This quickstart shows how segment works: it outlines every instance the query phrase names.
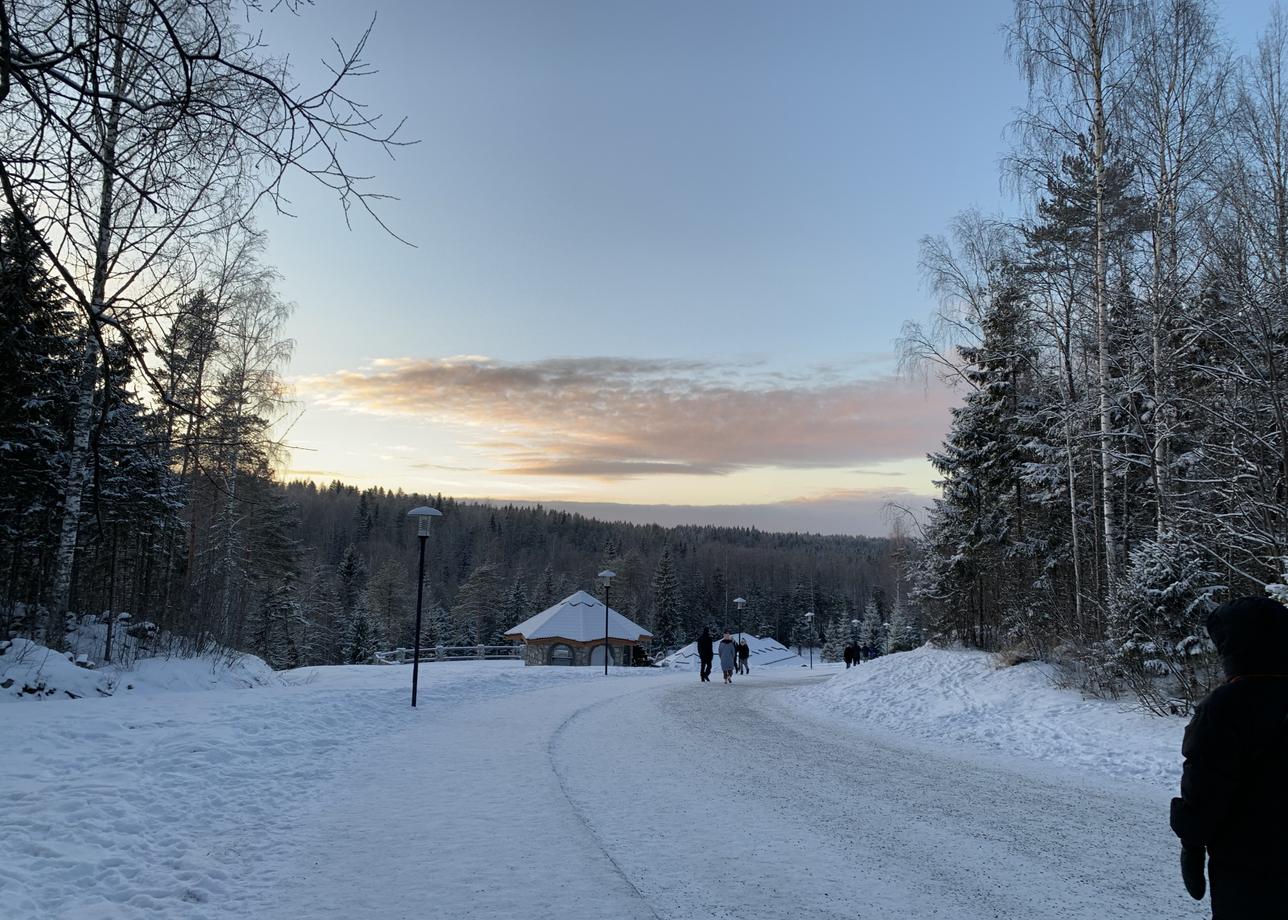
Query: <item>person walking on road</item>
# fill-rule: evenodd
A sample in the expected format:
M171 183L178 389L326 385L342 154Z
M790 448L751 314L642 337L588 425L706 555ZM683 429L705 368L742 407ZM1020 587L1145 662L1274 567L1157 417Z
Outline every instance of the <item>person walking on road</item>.
M713 644L713 638L710 634L708 628L704 627L697 641L697 648L700 661L700 682L709 682L714 657Z
M1172 799L1170 825L1181 841L1181 871L1187 892L1201 901L1210 878L1213 920L1261 920L1284 916L1288 900L1288 609L1265 597L1248 597L1223 604L1208 617L1207 630L1221 657L1228 680L1200 702L1185 732L1182 748L1184 763L1180 797Z
M749 663L750 648L744 637L739 639L736 647L739 672L744 675L749 675Z
M849 669L854 662L854 643L849 643L844 647L843 658L846 668Z
M736 646L729 632L725 632L718 648L725 683L732 683L732 678L736 663Z

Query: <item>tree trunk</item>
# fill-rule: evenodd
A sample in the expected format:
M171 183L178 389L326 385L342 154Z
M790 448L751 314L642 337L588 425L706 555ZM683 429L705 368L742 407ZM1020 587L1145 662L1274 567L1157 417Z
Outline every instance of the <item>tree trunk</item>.
M1093 101L1092 135L1095 207L1096 212L1094 242L1095 277L1094 281L1097 334L1097 379L1099 404L1101 492L1105 571L1105 599L1112 604L1118 585L1118 544L1113 511L1113 489L1111 465L1112 441L1110 398L1107 284L1107 247L1105 227L1107 117L1104 108L1103 85L1103 56L1100 10L1097 0L1089 2L1089 36Z
M102 155L99 208L97 218L95 260L78 397L64 489L64 504L55 564L49 628L45 640L61 646L61 620L68 611L82 498L89 456L89 446L98 368L100 319L106 311L106 292L111 250L116 153L120 124L124 39L122 27L115 44L113 68L113 94L106 121Z

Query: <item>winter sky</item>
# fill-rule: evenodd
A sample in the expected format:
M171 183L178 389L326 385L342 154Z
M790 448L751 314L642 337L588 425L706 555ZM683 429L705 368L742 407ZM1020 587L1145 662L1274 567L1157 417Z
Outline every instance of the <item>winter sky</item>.
M299 306L289 328L297 346L290 370L298 401L284 476L474 497L564 503L609 518L751 524L766 528L878 534L888 529L880 509L891 496L916 505L934 490L926 456L946 430L953 393L896 375L894 341L904 320L925 318L933 304L918 275L918 241L970 206L997 213L1011 204L997 177L1006 126L1025 89L1003 50L1011 0L808 0L451 0L320 0L296 19L278 13L265 30L268 43L290 54L302 83L317 82L331 36L348 45L377 14L367 56L380 70L353 91L391 119L406 114L408 146L393 160L354 148L350 160L397 198L380 213L415 249L396 242L360 215L347 230L335 200L301 180L287 187L295 217L264 217L284 295ZM1248 48L1270 9L1262 0L1237 0L1224 6L1226 28L1239 48Z

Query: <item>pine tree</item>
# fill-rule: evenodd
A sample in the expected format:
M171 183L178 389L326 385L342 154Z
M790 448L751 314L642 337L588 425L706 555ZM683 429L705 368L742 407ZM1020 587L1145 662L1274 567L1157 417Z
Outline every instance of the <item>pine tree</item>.
M402 645L410 645L414 639L414 628L415 602L410 574L402 560L386 559L381 563L367 583L366 590L367 609L379 624L382 632L390 641Z
M654 598L654 625L652 630L655 642L660 649L669 650L679 646L682 638L682 627L678 581L669 546L663 550L654 574L652 583Z
M961 635L970 634L976 644L986 648L998 642L998 632L1009 640L1021 639L1017 624L1036 573L1029 567L1030 547L1024 536L1027 500L1024 477L1031 454L1027 446L1030 409L1022 388L1031 371L1032 351L1026 340L1026 317L1023 298L1008 270L1001 273L1003 287L988 303L981 321L981 344L958 348L970 388L960 406L953 409L950 430L942 448L929 456L932 464L941 475L942 498L935 500L927 540L936 555L952 562L931 572L934 583L924 595L941 613L941 628Z
M377 627L366 609L364 600L360 600L348 616L345 635L345 661L349 664L367 664L378 649L379 639Z
M346 549L337 569L337 575L340 587L339 598L341 614L347 619L358 606L366 588L368 577L366 564L354 545L350 544Z
M456 644L476 644L491 645L501 642L504 630L515 624L501 624L500 615L507 596L499 566L492 563L485 563L475 567L460 589L451 613L456 639L465 641Z
M914 613L905 603L896 602L890 612L884 652L889 653L914 650L922 644L921 632Z
M865 607L859 630L859 641L863 648L880 654L885 650L888 632L887 625L880 607L875 599L870 599Z
M502 631L512 628L530 617L537 612L530 609L530 605L522 584L522 580L516 577L502 609Z
M824 632L825 641L821 653L822 661L842 661L844 657L844 650L851 640L851 626L844 617L837 617L827 623Z
M38 561L51 551L59 506L65 443L72 425L67 406L72 404L79 335L72 316L48 276L36 242L13 213L0 215L0 366L3 370L3 383L0 387L0 550L6 560L21 557ZM36 601L42 593L37 574L24 567L0 582L0 591L17 590L11 601ZM13 604L0 604L0 617L6 616Z
M537 593L533 599L533 606L536 612L542 612L559 601L554 576L549 565L547 564L538 583Z

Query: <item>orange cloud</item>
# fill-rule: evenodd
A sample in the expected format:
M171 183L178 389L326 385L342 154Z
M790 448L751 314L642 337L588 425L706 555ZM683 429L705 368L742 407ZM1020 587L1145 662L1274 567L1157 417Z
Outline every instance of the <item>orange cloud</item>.
M364 369L303 378L296 383L299 394L317 403L371 414L410 416L476 431L473 446L497 456L499 473L617 479L682 473L712 475L750 467L837 467L923 456L938 443L947 427L954 395L945 389L895 378L842 379L832 367L816 374L790 376L712 362L609 358L570 358L506 364L476 355L441 359L385 358Z

